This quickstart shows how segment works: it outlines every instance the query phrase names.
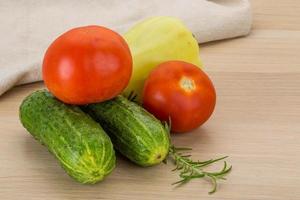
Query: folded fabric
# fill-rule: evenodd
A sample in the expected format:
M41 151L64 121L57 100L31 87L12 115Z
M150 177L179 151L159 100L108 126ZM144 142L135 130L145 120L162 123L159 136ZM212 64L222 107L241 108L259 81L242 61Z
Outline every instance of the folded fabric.
M179 18L191 29L199 43L227 38L231 38L248 34L251 27L251 12L248 0L163 0L151 0L147 1L131 0L124 1L122 0L90 0L86 1L82 0L74 1L64 0L44 1L26 0L28 1L9 0L11 1L0 1L0 22L1 26L0 37L0 95L15 85L38 81L42 79L41 74L41 65L44 53L51 42L62 33L74 27L89 25L99 25L106 26L120 33L124 32L137 22L142 20L147 17L156 16L173 16Z

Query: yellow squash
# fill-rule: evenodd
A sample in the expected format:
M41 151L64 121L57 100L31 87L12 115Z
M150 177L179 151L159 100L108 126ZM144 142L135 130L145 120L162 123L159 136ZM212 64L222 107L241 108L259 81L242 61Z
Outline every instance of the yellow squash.
M180 60L192 63L200 67L201 67L201 62L199 56L199 47L197 42L190 30L177 18L169 17L155 17L144 20L133 27L124 35L124 37L128 44L132 54L133 60L133 73L130 82L124 92L126 96L132 91L138 95L136 100L140 101L144 82L150 72L160 63L171 60Z

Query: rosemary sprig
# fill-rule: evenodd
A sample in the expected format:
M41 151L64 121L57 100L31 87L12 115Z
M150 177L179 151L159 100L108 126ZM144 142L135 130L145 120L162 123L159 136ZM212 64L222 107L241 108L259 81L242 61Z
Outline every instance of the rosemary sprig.
M198 178L206 178L212 183L213 187L209 194L213 194L217 189L217 181L221 179L226 180L224 177L225 176L231 171L232 167L233 166L228 166L226 161L224 161L224 163L223 167L220 171L212 172L205 171L205 167L212 164L225 159L227 158L227 156L218 158L216 159L212 159L204 161L194 161L190 158L191 156L192 155L186 153L186 151L190 151L192 149L183 147L179 148L172 145L169 150L169 156L173 161L176 167L171 171L178 171L180 172L179 176L180 180L172 184L172 185L176 185L186 183L193 179Z

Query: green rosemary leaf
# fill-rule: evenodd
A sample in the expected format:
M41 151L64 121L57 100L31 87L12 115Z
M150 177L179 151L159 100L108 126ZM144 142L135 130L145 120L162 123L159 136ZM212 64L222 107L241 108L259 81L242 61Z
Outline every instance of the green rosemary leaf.
M191 151L192 149L193 148L185 147L175 147L174 145L174 150L177 151Z
M194 164L200 164L199 167L204 167L217 162L223 160L227 158L229 156L225 156L220 158L214 159L212 159L206 162L194 162Z
M210 176L211 179L213 184L213 188L212 189L209 193L210 194L212 194L216 192L217 188L217 180L214 176Z
M191 155L182 155L182 157L189 158L187 157L191 157Z
M188 181L186 179L182 179L176 182L172 183L172 185L177 185Z

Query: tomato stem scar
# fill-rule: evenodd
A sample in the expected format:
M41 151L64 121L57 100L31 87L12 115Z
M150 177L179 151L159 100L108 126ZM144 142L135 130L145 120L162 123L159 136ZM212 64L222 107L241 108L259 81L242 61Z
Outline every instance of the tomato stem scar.
M182 88L187 91L191 91L195 90L195 84L194 80L191 79L187 77L182 77L180 81L180 84L181 88Z

